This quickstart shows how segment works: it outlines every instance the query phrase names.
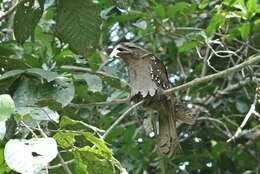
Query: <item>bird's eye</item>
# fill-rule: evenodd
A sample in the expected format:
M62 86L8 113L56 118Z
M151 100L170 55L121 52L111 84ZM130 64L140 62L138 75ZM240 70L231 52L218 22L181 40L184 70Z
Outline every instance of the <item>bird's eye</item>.
M124 49L119 47L117 50L122 51L124 51Z

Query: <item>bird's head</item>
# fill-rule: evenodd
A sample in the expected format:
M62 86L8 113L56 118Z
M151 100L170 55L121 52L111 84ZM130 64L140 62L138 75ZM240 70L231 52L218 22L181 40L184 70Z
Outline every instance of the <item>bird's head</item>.
M146 55L151 53L148 52L148 51L140 47L133 43L129 42L124 42L120 44L119 44L117 48L117 56L118 56L124 60L124 61L128 62L132 60L141 59Z

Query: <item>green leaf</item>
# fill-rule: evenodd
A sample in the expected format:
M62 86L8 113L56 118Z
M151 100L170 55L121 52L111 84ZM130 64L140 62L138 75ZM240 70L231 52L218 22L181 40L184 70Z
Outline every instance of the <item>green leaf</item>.
M111 155L113 154L111 149L108 148L105 143L104 140L100 139L96 137L91 133L87 132L82 132L81 135L82 135L88 140L92 143L99 149L106 153L107 155Z
M78 124L83 125L83 126L92 130L96 132L100 132L104 133L104 130L102 130L94 126L88 124L82 121L74 120L66 116L63 116L61 120L59 126L60 124L60 128L63 128L68 127L72 128L73 125L77 125Z
M198 42L192 41L184 44L180 47L178 49L179 52L185 52L196 47L197 43Z
M61 147L65 149L68 148L73 147L74 141L75 141L74 138L75 134L71 132L67 132L65 133L61 132L57 132L54 136L54 138Z
M93 71L97 71L99 68L102 62L101 60L100 53L97 51L95 51L90 57L89 61L90 67Z
M1 43L0 46L0 57L9 57L11 55L15 55L16 53L14 49L12 48L7 44L5 44Z
M80 166L80 169L84 168L87 172L91 174L105 174L103 173L109 174L113 174L117 173L115 169L115 165L117 168L117 169L121 169L120 163L111 156L108 156L108 157L103 153L100 151L96 149L94 149L88 146L84 146L86 147L81 148L79 152L77 152L77 157L79 162L80 160L82 165L78 166L77 167L78 170ZM82 162L84 162L84 164L83 164Z
M237 0L223 0L223 4L227 5L228 6L232 6L236 1Z
M74 97L75 91L73 83L71 79L68 79L64 77L59 77L50 83L45 83L43 84L38 81L34 79L30 79L26 78L20 83L18 87L14 93L14 99L17 106L25 107L28 106L32 106L36 105L40 101L48 99L52 99L62 104L62 108L66 106L71 102Z
M74 170L80 173L89 174L91 174L91 172L89 172L89 168L87 163L81 158L80 152L74 152L74 154L73 152L75 161ZM88 156L90 157L89 153Z
M224 23L224 18L225 20L224 16L223 16L219 14L215 14L211 19L209 24L206 30L207 35L209 36L215 32L218 27Z
M16 11L14 19L14 34L16 39L18 43L22 44L32 35L37 24L40 19L43 12L43 8L44 7L40 6L37 8L34 7L35 0L27 0L25 1L19 5Z
M0 174L6 174L10 172L11 170L7 165L4 160L4 149L0 149L0 167L1 171L0 169Z
M36 75L47 80L47 82L50 82L54 80L58 77L58 74L55 72L48 71L38 68L30 68L32 69L27 69L26 72L30 74Z
M94 145L101 151L102 151L102 153L108 157L111 157L113 153L112 154L112 150L107 147L103 139L98 138L91 133L90 132L76 131L72 131L68 130L65 132L63 132L57 135L56 138L60 138L61 139L60 137L61 135L67 137L83 136L83 137ZM72 142L70 141L67 143L71 144ZM62 142L63 143L64 143L63 139ZM72 138L68 139L71 140L71 139ZM59 143L58 139L57 140Z
M86 81L88 85L88 89L92 92L101 92L102 90L102 81L100 77L99 76L87 73L83 74L81 74L73 76L77 79L82 79Z
M70 48L77 53L86 56L90 54L94 49L97 45L99 40L100 34L100 27L101 23L100 10L98 6L90 0L73 0L75 1L67 0L59 0L58 3L57 23L56 28L56 34L60 39L69 44Z
M256 8L255 12L258 13L260 13L260 5L257 5Z
M165 11L164 6L160 5L159 5L155 7L155 11L156 15L160 18L158 19L164 19L166 14Z
M72 79L70 79L63 77L59 77L54 80L51 85L50 84L46 84L46 87L50 88L45 90L43 88L42 91L42 95L44 95L44 91L49 94L45 94L46 99L48 97L53 99L62 104L62 107L64 107L66 106L73 100L75 93L74 85Z
M247 13L249 17L256 11L257 5L257 0L248 0L246 5L247 7Z
M240 34L243 40L246 41L248 38L250 31L250 23L244 23L239 29Z
M199 3L199 8L202 9L206 8L208 6L209 2L209 0L203 0L203 1Z
M17 107L16 110L18 114L27 116L30 115L34 120L38 120L43 121L43 120L48 121L53 121L57 123L59 122L59 114L56 112L47 107L41 107L33 106L35 107L27 106L23 106L25 107L19 106L21 107Z
M184 11L189 10L191 5L189 3L183 2L179 2L173 5L170 5L167 11L168 15L172 17L175 17L178 12L180 12Z
M17 76L23 73L25 71L23 70L12 70L10 71L9 71L1 75L0 76L0 80L4 80L9 78Z
M13 100L9 94L3 94L1 95L0 96L0 121L4 121L8 119L11 115L11 114L15 113L15 104Z

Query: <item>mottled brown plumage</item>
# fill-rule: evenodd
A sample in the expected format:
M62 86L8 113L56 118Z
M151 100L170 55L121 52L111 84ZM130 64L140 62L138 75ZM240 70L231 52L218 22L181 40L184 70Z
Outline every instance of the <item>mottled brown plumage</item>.
M128 67L128 73L130 82L131 90L131 99L137 102L143 99L148 100L152 108L156 110L160 113L159 120L159 131L156 142L160 153L168 157L169 157L181 150L177 135L176 128L176 123L177 119L192 125L194 121L190 113L184 105L180 103L174 95L162 95L162 90L170 88L170 83L168 79L168 75L165 67L161 60L154 55L148 51L132 43L122 43L117 48L118 52L117 55L123 59L126 63ZM175 107L181 105L177 108Z

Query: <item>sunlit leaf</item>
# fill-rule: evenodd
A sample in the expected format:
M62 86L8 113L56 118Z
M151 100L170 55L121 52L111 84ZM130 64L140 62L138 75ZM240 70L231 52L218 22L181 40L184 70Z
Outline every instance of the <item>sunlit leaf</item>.
M257 7L257 0L248 0L246 5L247 7L247 12L249 17L254 13Z
M71 129L73 126L74 125L81 125L85 127L86 128L88 128L96 132L103 132L105 131L98 128L88 124L82 121L74 120L68 117L64 116L63 116L60 122L60 128L70 127Z
M75 141L74 138L75 135L73 133L69 133L57 132L54 136L54 138L61 147L65 149L68 148L73 147L74 141Z
M6 94L2 94L1 96L0 94L0 121L4 121L8 119L11 115L11 114L15 113L15 104L13 100L10 95Z
M6 133L6 124L5 121L0 121L0 140L2 140L5 137L5 133ZM0 164L2 163L0 162ZM2 161L0 160L0 161Z
M155 12L157 16L161 19L165 18L165 13L166 15L164 7L161 5L159 5L155 7Z
M97 51L96 51L90 56L89 61L90 66L93 71L97 71L99 68L102 62L101 61L100 53Z
M209 24L206 30L207 35L210 35L214 33L218 28L222 23L223 25L224 19L224 17L223 16L219 14L215 14L211 19Z
M187 43L186 43L182 45L182 46L178 48L179 52L183 52L187 51L196 47L197 43L197 42L192 41Z
M9 167L15 171L25 174L30 174L37 173L41 170L48 165L48 163L54 159L58 153L56 141L52 138L40 138L38 139L32 139L28 140L22 139L15 139L9 140L5 146L4 152L5 160ZM37 154L36 156L32 154Z
M239 29L240 34L243 40L246 41L249 35L250 31L250 24L249 23L246 23L242 24L242 25Z

